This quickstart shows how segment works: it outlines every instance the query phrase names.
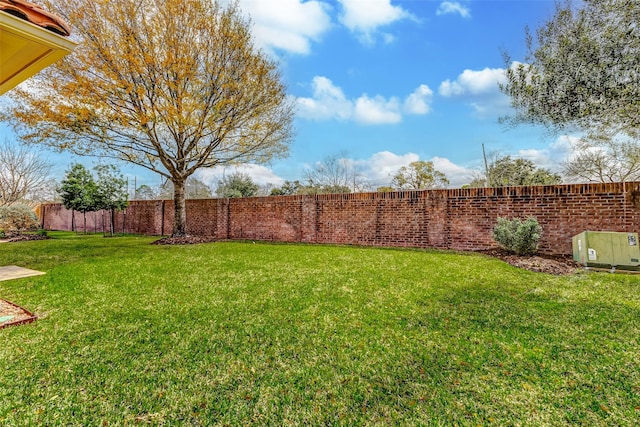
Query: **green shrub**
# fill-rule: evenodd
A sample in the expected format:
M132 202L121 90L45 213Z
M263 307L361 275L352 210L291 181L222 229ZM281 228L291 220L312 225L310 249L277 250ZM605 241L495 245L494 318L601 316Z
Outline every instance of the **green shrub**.
M525 220L519 218L509 219L499 217L493 231L493 239L497 242L506 250L519 255L532 255L536 253L538 248L538 243L542 233L542 229L536 218L530 217Z
M16 233L20 233L24 231L30 231L37 230L39 226L39 221L37 216L33 210L29 206L20 204L13 204L15 205L4 206L0 206L0 229L4 230L5 234Z

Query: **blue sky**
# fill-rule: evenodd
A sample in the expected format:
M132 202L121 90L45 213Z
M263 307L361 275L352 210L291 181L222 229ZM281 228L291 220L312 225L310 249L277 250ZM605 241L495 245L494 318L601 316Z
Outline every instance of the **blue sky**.
M498 84L505 76L501 49L508 51L515 60L525 60L525 25L535 29L554 12L554 0L308 0L240 0L241 8L252 17L257 44L280 61L282 74L298 110L295 125L296 132L288 158L275 160L270 165L245 165L238 168L248 173L260 184L280 185L285 180L301 179L308 168L325 157L342 153L375 188L389 183L392 174L400 167L416 160L433 161L437 169L446 174L454 188L470 181L482 167L482 144L491 152L528 158L540 166L558 170L560 163L570 155L571 136L548 135L542 128L528 127L508 129L497 123L498 117L509 113L509 100L498 91ZM148 171L122 165L122 170L139 184L157 185L161 178ZM95 160L71 158L67 155L49 154L56 165L55 172L60 178L70 162L78 160L90 166ZM213 186L221 176L222 170L204 170L196 176ZM0 134L13 138L7 127L0 125Z

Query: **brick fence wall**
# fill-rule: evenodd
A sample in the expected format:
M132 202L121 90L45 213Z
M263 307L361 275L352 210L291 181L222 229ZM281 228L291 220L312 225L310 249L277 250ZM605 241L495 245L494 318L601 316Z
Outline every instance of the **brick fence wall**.
M539 251L549 254L571 254L571 236L586 230L632 232L640 232L640 182L630 183L582 184L524 187L461 189L305 196L286 196L228 199L187 200L187 229L190 234L213 236L221 240L253 240L453 249L462 250L481 250L497 246L490 235L498 217L536 217L544 229ZM172 201L162 201L132 201L124 213L116 213L114 225L118 232L157 235L171 234L174 215ZM41 221L44 229L70 230L72 214L60 204L47 204L40 207ZM87 227L89 231L102 231L103 220L108 230L109 212L87 213ZM84 227L82 214L75 212L77 229Z

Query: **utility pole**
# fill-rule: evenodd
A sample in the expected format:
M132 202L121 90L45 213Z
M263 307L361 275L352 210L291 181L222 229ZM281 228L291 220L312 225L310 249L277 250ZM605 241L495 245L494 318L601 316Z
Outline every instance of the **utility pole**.
M485 168L485 187L488 187L489 185L489 171L487 159L485 150L485 146L483 142L482 144L482 149L484 162Z

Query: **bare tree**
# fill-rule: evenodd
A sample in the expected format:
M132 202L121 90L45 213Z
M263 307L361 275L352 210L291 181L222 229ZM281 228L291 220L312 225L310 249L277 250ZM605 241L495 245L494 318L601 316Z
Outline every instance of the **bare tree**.
M305 174L305 178L308 182L308 188L316 189L319 193L340 193L359 192L366 191L370 186L362 174L359 173L353 162L346 158L346 152L340 152L326 157L321 161L317 162L312 169L308 170Z
M570 179L575 181L600 182L620 182L640 180L640 145L635 141L619 136L620 137L584 138L578 141L574 148L575 155L563 164L563 173Z
M30 150L25 146L16 143L12 143L6 138L0 145L0 206L4 205L8 205L19 202L37 201L38 195L43 194L47 186L54 185L49 175L51 170L51 164L44 159L35 152Z
M158 189L145 184L144 184L135 189L133 200L155 200L160 199Z
M186 180L185 187L185 199L208 199L214 197L210 187L202 181L192 176ZM172 199L174 192L175 192L173 183L171 181L167 181L156 187L143 186L147 188L143 189L147 194L146 197L149 200L159 199L160 200L167 200Z

